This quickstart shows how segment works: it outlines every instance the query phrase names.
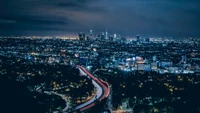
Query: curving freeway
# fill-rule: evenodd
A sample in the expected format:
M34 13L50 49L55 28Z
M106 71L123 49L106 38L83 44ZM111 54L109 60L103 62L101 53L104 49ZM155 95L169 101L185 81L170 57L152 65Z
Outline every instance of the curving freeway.
M81 72L89 78L93 79L92 80L93 85L95 86L97 91L96 92L96 96L91 99L88 101L80 105L75 107L72 111L81 111L81 112L86 110L94 106L95 106L95 100L99 100L100 102L104 99L108 97L110 93L110 88L108 83L104 81L99 79L94 76L83 67L81 66L77 66Z

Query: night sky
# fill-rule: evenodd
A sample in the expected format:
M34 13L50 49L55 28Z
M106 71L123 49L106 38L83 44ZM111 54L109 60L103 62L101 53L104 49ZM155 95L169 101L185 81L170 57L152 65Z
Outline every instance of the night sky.
M142 36L171 36L176 37L181 36L200 36L200 0L0 0L0 35L47 35L51 36L56 35L67 35L76 34L82 31L87 33L91 29L97 33L103 31L107 28L110 34L117 33L126 36L134 36L138 34Z

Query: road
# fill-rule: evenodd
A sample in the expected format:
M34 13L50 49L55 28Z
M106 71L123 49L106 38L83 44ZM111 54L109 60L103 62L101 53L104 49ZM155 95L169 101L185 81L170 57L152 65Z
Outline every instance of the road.
M77 66L82 74L91 79L92 79L92 82L96 89L96 96L95 96L91 99L89 101L85 102L80 105L79 105L72 109L72 112L79 111L77 110L81 111L81 112L86 110L94 106L95 106L95 100L99 100L100 102L104 99L108 97L110 93L110 87L108 83L104 81L97 78L88 72L85 68L81 66ZM67 102L68 104L68 100L64 99L66 102L66 106L63 110L63 113L68 113L67 111L69 106L68 106ZM59 96L63 97L62 95L55 92L54 93L54 94ZM38 90L43 86L40 86L36 89ZM46 93L51 93L53 92L46 91Z
M81 111L81 112L86 110L94 106L95 106L95 100L99 100L100 102L104 99L108 97L110 93L110 88L108 83L97 78L88 72L85 68L81 66L77 66L82 73L85 73L83 74L87 76L87 77L92 79L92 82L96 88L96 96L91 99L88 101L80 105L75 107L73 110L73 111L77 111L77 110Z
M82 108L92 103L97 99L100 98L101 94L102 96L103 90L99 84L97 84L93 79L92 81L93 84L96 88L96 96L93 97L93 98L86 102L80 105L75 107L74 110L77 110Z

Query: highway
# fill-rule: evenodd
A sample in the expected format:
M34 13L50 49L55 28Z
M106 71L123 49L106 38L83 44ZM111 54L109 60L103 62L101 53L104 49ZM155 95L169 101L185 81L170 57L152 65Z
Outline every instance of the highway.
M95 106L95 100L99 100L100 102L104 99L108 97L110 93L110 88L108 83L97 78L88 72L85 68L81 66L77 66L82 73L89 78L93 79L92 80L93 85L96 87L96 96L91 99L88 101L82 104L75 107L72 111L77 111L77 110L81 111L81 112L86 110L94 106ZM66 111L65 113L67 113Z
M75 107L74 110L77 110L82 108L92 103L97 99L100 98L101 94L102 96L103 90L99 84L97 84L93 79L92 81L93 84L96 88L96 96L93 97L93 98L86 102L80 105Z

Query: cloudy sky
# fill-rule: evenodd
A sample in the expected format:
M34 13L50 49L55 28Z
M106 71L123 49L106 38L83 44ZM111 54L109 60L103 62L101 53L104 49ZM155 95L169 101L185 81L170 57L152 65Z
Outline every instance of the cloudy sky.
M85 32L89 32L90 29L97 33L103 31L107 29L110 34L117 33L126 36L134 36L139 33L142 36L200 36L200 0L0 0L0 35L67 35L76 34L81 31Z

